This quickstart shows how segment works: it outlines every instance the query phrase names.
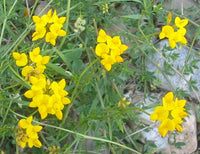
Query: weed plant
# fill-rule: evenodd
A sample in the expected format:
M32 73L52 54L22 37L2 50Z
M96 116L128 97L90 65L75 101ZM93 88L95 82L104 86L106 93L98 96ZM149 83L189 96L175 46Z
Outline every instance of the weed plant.
M144 112L152 121L160 121L159 132L163 137L168 133L182 131L183 118L188 115L185 105L189 106L185 99L191 96L182 89L177 89L169 82L173 91L168 93L154 105L140 108L124 96L124 90L130 80L134 81L133 88L144 93L147 98L161 83L160 79L156 79L153 73L148 71L146 67L147 60L153 61L153 53L159 53L165 62L164 69L154 62L160 72L166 76L175 74L179 75L188 82L191 91L195 93L195 98L199 101L197 92L198 88L195 80L186 80L183 75L192 74L198 69L199 55L198 50L199 30L199 21L193 13L186 17L175 10L165 10L161 0L134 0L130 1L122 0L87 0L83 1L77 0L48 0L45 8L53 8L45 15L33 15L40 0L35 0L30 10L26 7L27 1L11 0L1 0L0 5L0 91L0 145L1 153L94 153L154 153L157 149L155 144L142 138L141 132L151 130L150 125L141 120L138 115ZM178 70L169 62L176 60L180 55L173 53L173 48L180 48L184 46L190 47L183 70ZM165 38L170 42L163 50L159 50L156 43ZM154 113L150 114L145 110L149 108L155 108ZM171 55L165 54L166 49L172 51ZM131 121L135 127L128 127ZM177 147L185 144L179 143Z

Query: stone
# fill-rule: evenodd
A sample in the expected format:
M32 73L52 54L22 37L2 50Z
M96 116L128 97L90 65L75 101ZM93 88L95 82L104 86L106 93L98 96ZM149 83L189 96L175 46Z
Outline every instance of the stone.
M53 8L49 5L48 4L46 1L40 1L36 8L34 13L36 16L40 16L40 17L45 14L47 14L50 9L51 9Z
M180 12L184 14L185 14L184 10L182 9L186 8L193 7L199 10L198 3L193 0L170 0L172 1L168 0L165 0L163 4L166 9L176 9ZM187 14L188 16L188 11Z
M164 62L165 64L164 56L161 56L163 48L166 46L169 46L168 41L166 38L165 40L161 40L158 45L158 49L160 53L156 52L151 56L151 60L147 60L147 70L150 72L154 72L154 76L158 79L161 81L158 86L159 87L168 91L172 91L178 89L184 90L185 91L189 94L190 94L192 98L199 100L200 94L197 94L197 91L194 89L191 90L189 86L189 81L192 80L197 81L196 86L199 90L200 88L200 80L199 76L200 74L200 70L198 69L193 69L194 73L190 73L186 75L183 75L182 70L185 65L185 61L186 61L188 55L189 49L188 47L184 46L180 49L176 48L171 51L166 51L165 54L167 58L169 54L174 54L174 53L179 55L179 57L174 61L171 59L167 60L168 62L174 69L171 69L171 75L167 75L164 70ZM195 59L199 59L195 56L191 57L189 61L190 62ZM200 68L200 64L199 61L196 65ZM191 53L194 52L192 49ZM159 66L159 70L157 66Z
M177 143L178 142L183 142L186 144L180 148L182 149L177 149L174 145L170 145L171 154L172 153L177 153L186 154L195 152L195 151L197 148L197 134L196 123L196 119L195 112L192 110L189 111L191 115L185 118L186 122L185 121L182 125L184 131L180 133L177 133L175 137ZM173 136L171 136L170 139L171 141L169 142L173 142Z
M178 154L186 154L195 152L197 148L197 135L196 120L196 116L192 105L189 111L190 115L185 118L184 117L185 121L182 123L183 131L184 132L178 132L174 131L174 133L168 132L168 134L164 137L161 136L158 131L158 126L159 128L160 123L159 121L155 122L150 120L150 117L146 114L142 113L138 116L142 121L144 123L149 125L148 131L142 131L141 133L144 139L143 140L143 141L145 145L145 140L149 141L153 141L156 146L157 146L157 151L155 152L160 152L163 154L175 153ZM162 100L162 98L166 93L162 92L158 93L152 93L151 95L155 99L152 99L152 97L146 97L148 98L140 97L140 99L137 99L138 94L142 96L142 92L137 92L136 90L135 94L130 97L131 103L132 103L138 107L151 105L157 102ZM186 144L180 148L175 147L174 145L169 143L177 143L179 142L183 142ZM154 108L150 108L152 109L144 110L151 114L154 112ZM191 102L187 102L187 104L192 104ZM126 96L127 98L128 94L128 92ZM133 99L136 98L136 100Z

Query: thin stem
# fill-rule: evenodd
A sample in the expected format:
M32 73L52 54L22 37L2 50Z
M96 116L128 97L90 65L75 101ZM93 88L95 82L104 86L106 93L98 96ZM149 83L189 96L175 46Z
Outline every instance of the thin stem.
M33 120L35 123L40 125L48 127L57 129L63 131L73 134L75 134L76 135L84 138L98 141L110 143L118 146L131 151L137 154L141 154L141 153L124 145L118 143L110 140L99 138L91 136L86 135L73 131L63 128L52 125L47 124L43 123ZM24 116L17 113L11 110L10 110L11 112L20 117L25 118Z
M10 64L8 64L11 71L22 81L30 88L31 87L30 84L27 83L24 79L25 78L23 78L12 68Z
M4 12L5 16L7 12L6 9L6 0L4 0Z
M65 30L67 34L68 31L69 24L70 10L71 0L68 0L67 8L66 19L66 23ZM58 49L59 51L61 49L67 37L66 35L62 40L60 45Z
M150 34L136 38L138 40L144 39L145 38L146 39L148 37L154 36L159 34L161 32L156 32L151 34Z
M13 9L15 6L18 0L15 0L12 6L9 10L8 14L6 16L6 4L5 0L4 1L4 10L5 16L2 29L0 39L0 48L1 48L3 36L4 36L5 27L7 23L7 20L13 10Z
M13 99L11 99L10 104L9 102L8 108L4 116L2 124L3 126L6 119L11 106L13 102Z
M10 8L7 16L11 16L10 15L16 4L18 0L15 0L11 8Z
M95 82L96 86L97 93L99 97L101 105L103 109L105 108L103 99L98 85L97 82Z
M119 90L116 85L114 81L113 84L113 85L116 91L120 98L121 99L123 99L123 97L122 97L120 92L119 91Z
M196 40L198 35L199 35L199 31L198 30L195 34L194 39L192 41L191 45L189 49L189 51L186 58L184 67L183 68L181 72L183 73L186 65L189 59L192 49L193 45L194 45L195 41Z
M89 66L85 68L85 69L81 74L79 77L79 78L75 87L72 94L71 98L71 102L73 102L73 101L75 98L75 96L77 93L78 88L81 80L84 74L99 60L97 59L95 59ZM67 107L67 108L64 113L64 115L61 123L60 126L61 128L63 126L65 122L68 115L70 109L72 105L72 103ZM58 133L57 140L58 138L60 134L61 133Z
M25 37L29 34L30 30L27 29L27 27L24 31L18 38L10 47L5 53L6 54L2 55L2 58L7 55L8 55L9 52L10 54L10 51L13 47L15 48L11 51L12 52L16 50L19 44L23 41Z
M1 31L0 42L0 49L1 47L2 41L5 29L5 28L7 21L7 17L6 15L3 22L3 26Z

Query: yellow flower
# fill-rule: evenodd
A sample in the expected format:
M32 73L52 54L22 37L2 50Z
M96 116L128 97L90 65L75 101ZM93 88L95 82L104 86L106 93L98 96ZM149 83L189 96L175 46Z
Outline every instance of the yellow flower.
M66 36L66 32L60 28L64 27L63 26L59 24L54 24L50 26L50 31L56 35L59 36L64 37L62 36Z
M56 43L56 41L57 35L51 32L48 32L46 35L45 39L47 43L48 42L51 43L54 47Z
M56 117L60 120L62 120L63 115L62 112L64 105L71 103L70 99L66 97L68 94L69 93L65 90L64 89L66 85L66 83L64 79L63 79L57 83L58 82L53 81L51 84L50 81L45 78L38 78L31 76L30 78L30 82L32 85L30 90L26 91L24 95L28 98L32 98L32 100L28 106L33 108L37 107L41 117L41 119L45 119L48 115L49 114L56 115Z
M99 56L103 58L105 54L108 54L109 52L109 48L107 44L103 43L99 43L99 45L98 43L95 49L95 52L97 56Z
M50 18L49 16L43 15L42 17L34 16L32 18L34 22L36 25L37 26L45 27L47 24ZM49 12L47 13L49 13L53 10L49 10Z
M104 30L102 29L100 29L98 34L97 41L97 42L101 43L99 42L103 43L107 41L108 36Z
M32 35L33 39L32 37L32 41L35 41L44 37L46 33L46 28L41 26L37 26L35 31Z
M162 102L163 102L163 106L164 106L166 110L170 110L174 109L175 105L174 99L174 95L173 92L169 92L163 97Z
M57 14L56 9L53 14L52 16L52 9L50 9L47 14L43 15L41 18L37 16L33 16L33 20L35 24L35 31L32 35L32 41L38 40L39 39L45 37L46 42L50 42L51 44L55 46L56 42L56 38L59 36L62 37L66 35L66 31L65 31L62 29L61 29L63 26L64 21L65 23L66 17L58 17Z
M14 59L16 60L16 65L19 66L24 66L28 63L28 59L26 54L24 53L21 54L17 52L13 52L12 54Z
M168 109L167 111L165 107L161 106L157 106L154 110L154 114L153 112L150 116L150 118L152 121L156 121L157 120L162 122L163 121L169 116L169 112Z
M32 123L33 117L31 116L26 119L21 119L18 123L19 128L17 134L16 132L17 137L16 139L18 144L23 148L25 148L27 142L28 144L28 145L31 149L34 146L40 148L42 145L38 138L39 138L38 133L38 132L42 130L42 126L37 125L33 126Z
M175 24L178 28L182 28L188 24L188 19L180 19L180 17L176 17L175 20Z
M38 47L34 48L30 53L29 51L29 56L32 62L33 62L37 65L36 66L44 65L48 63L50 58L49 56L44 56L40 55L40 47Z
M183 131L183 129L180 124L184 123L182 119L186 117L188 114L185 110L184 106L186 105L186 100L178 100L178 98L177 97L174 102L174 95L172 92L169 92L163 97L162 102L163 102L163 106L157 106L154 110L154 114L153 112L150 116L150 120L156 121L157 120L161 122L161 123L158 130L160 134L164 137L167 133L168 131L172 131L176 129L178 131Z
M97 38L97 40L98 44L96 45L95 52L96 55L101 57L102 58L101 63L105 68L108 71L110 71L112 67L113 64L118 63L124 62L124 60L121 56L121 55L124 51L128 49L128 46L125 45L121 43L121 41L120 36L114 36L113 38L106 34L106 32L102 29L100 29L99 34Z
M61 24L61 25L66 21L66 17L58 17L57 14L56 10L55 10L52 16L50 23L52 23Z
M107 71L110 71L112 66L116 61L114 57L110 55L105 55L105 57L101 60L101 64L104 66Z
M26 129L26 133L28 137L33 138L38 138L38 134L37 133L42 130L42 126L37 125L35 126L31 125Z
M31 85L32 83L31 89L25 92L24 95L24 96L28 98L32 98L38 95L40 95L44 93L45 93L46 88L47 84L46 82L46 78L39 78L31 76L30 79Z
M31 115L30 117L29 117L26 119L21 119L19 122L19 127L25 129L29 127L31 125L33 118Z
M38 148L40 148L42 145L39 139L38 141L38 138L29 138L28 141L28 146L31 148L34 146Z
M37 63L41 61L42 61L42 56L40 54L40 48L38 47L36 48L34 48L30 53L29 51L29 56L32 62Z
M165 137L168 131L173 131L175 129L175 125L174 121L168 118L164 120L160 125L158 130L162 137Z
M164 25L166 26L162 27L162 31L159 35L159 38L162 39L166 37L168 38L172 38L170 37L174 35L174 28L173 27L169 25Z
M120 36L114 36L113 38L109 37L108 36L107 43L110 49L120 49L118 48L122 45L121 44Z
M121 54L128 49L128 46L124 44L121 44L119 47L120 51L120 55Z
M41 119L45 119L46 118L48 114L50 109L51 109L53 104L52 104L50 100L50 96L45 94L41 94L43 95L38 95L33 98L33 100L29 105L29 107L38 107L38 110L40 114L41 118Z
M187 44L187 39L186 41L185 35L187 31L184 27L185 26L188 24L188 20L186 19L182 19L182 20L178 17L176 17L175 20L175 26L166 25L162 27L162 30L160 34L159 33L159 37L160 39L164 39L165 37L169 39L169 44L171 48L175 48L176 47L176 43L180 43L179 42L183 44ZM169 14L167 20L168 21L167 22L171 22L171 21L171 17L170 14ZM169 19L168 18L170 18L170 19ZM169 21L168 20L170 20L170 21Z
M36 48L35 48L30 52L29 53L29 59L30 57L29 65L25 66L22 70L21 72L22 76L24 76L26 80L28 80L29 81L31 76L34 76L38 78L43 78L45 77L43 73L46 68L45 63L46 65L49 61L50 57L48 56L44 56L40 55L40 48L38 47Z

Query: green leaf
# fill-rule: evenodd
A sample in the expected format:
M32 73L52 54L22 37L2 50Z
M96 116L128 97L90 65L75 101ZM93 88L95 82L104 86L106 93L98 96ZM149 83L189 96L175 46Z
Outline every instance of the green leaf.
M137 20L139 20L140 19L142 15L140 14L137 14L133 15L128 15L122 16L120 17L127 18ZM143 19L148 19L145 17L143 17Z
M182 149L182 145L183 146L187 145L183 142L177 142L176 144L175 142L175 147L179 149Z
M139 0L108 0L108 2L126 2L127 1L132 2L143 3Z
M116 117L115 121L122 133L124 132L123 128L123 124L121 119L119 118L117 119Z
M106 1L109 3L114 2L125 2L129 1L130 2L134 2L141 3L142 4L141 0L110 0ZM105 4L105 2L103 1L99 2L97 2L92 5L98 5Z
M63 52L63 56L64 55L66 60L70 62L74 61L75 60L80 59L80 58L82 54L82 51L85 50L81 48L81 49L68 50L64 50Z
M67 78L72 78L73 75L72 74L61 67L55 64L48 62L50 63L46 64L47 67L51 69L51 70L56 72L61 75L65 76Z
M79 74L80 74L82 67L83 69L84 64L81 59L79 59L74 61L73 61L72 65L72 69L74 73Z

